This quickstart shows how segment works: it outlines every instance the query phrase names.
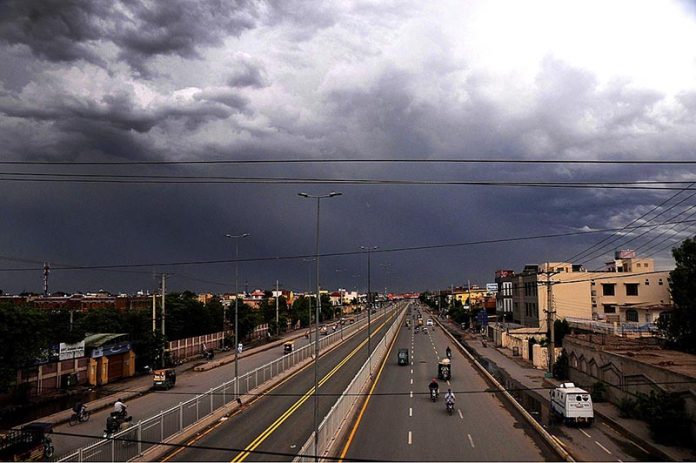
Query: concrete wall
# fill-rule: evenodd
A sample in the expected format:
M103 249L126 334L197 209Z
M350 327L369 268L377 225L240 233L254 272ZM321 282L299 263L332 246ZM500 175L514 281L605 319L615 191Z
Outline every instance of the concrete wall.
M565 336L563 345L569 357L569 375L571 381L583 388L591 388L594 383L601 381L607 384L606 398L617 406L623 398L635 398L636 392L648 393L652 390L681 393L685 400L685 408L692 421L692 432L696 439L696 377L676 372L641 360L656 355L651 350L659 352L662 357L669 358L669 351L662 351L638 339L634 340L635 346L628 345L619 351L608 349L602 340L602 335L595 335L587 339L579 339L573 336ZM687 354L675 353L675 358Z

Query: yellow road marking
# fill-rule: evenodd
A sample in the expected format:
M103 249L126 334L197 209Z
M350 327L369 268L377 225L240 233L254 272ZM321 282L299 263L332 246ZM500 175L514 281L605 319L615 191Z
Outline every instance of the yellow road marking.
M341 463L348 451L368 404L373 392L378 382L386 362L389 357L398 335L398 331L392 340L392 342L384 358L366 399L361 409L355 424L341 453L339 459L339 463ZM412 390L411 392L411 398L412 396Z
M231 462L239 462L243 461L262 443L293 413L313 395L314 391L314 387L312 387L294 404L245 448L242 452L235 457ZM347 362L368 342L366 338L346 357L340 362L319 382L318 386L322 386L327 381ZM385 320L376 328L375 333L372 333L372 338L389 320ZM394 317L392 315L390 319Z
M165 457L161 461L165 462L170 460L184 450L189 446L194 444L221 425L226 421L219 421L200 434L197 435L188 442L186 443L186 447L180 447L176 450ZM255 400L269 394L273 391L286 383L300 373L313 363L309 363L286 378L271 388L256 397ZM240 413L243 409L239 408L230 416L234 416ZM386 323L385 321L380 327Z

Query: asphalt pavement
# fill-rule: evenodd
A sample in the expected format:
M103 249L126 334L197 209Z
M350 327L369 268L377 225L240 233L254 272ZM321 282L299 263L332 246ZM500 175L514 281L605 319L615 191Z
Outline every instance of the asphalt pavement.
M428 332L414 333L413 322L410 328L403 327L377 378L377 382L361 417L352 424L354 432L342 446L346 458L407 461L524 461L557 460L557 455L536 435L536 431L514 411L510 410L495 394L485 392L489 386L466 357L452 346L452 378L449 382L440 380L440 397L434 404L429 397L428 384L437 374L437 362L445 357L445 350L450 343L440 328L429 327ZM446 411L444 397L448 387L456 394L455 412L450 416ZM401 366L397 364L397 352L399 348L409 348L411 365ZM430 315L423 311L424 319Z
M312 393L315 375L312 363L285 380L274 388L266 392L264 396L202 433L200 437L190 442L188 447L169 455L165 460L182 461L291 461L314 430L314 397ZM366 331L362 331L321 356L318 363L317 376L320 385L317 397L317 423L321 421L368 357ZM373 347L383 336L388 325L380 318L372 330ZM387 318L387 323L392 323L398 311L392 311Z

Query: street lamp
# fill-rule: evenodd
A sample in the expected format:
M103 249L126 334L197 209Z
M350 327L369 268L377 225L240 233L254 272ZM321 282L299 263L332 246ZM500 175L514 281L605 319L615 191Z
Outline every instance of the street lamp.
M372 377L371 360L371 311L372 307L371 298L371 252L378 249L378 246L374 246L370 247L360 246L360 250L367 251L368 259L368 291L367 295L368 313L368 338L367 336L368 344L368 355L369 369L370 377Z
M316 282L317 288L316 295L317 299L316 304L315 348L314 371L314 447L315 461L318 461L318 405L317 401L318 385L318 366L317 368L319 353L319 319L321 303L320 300L319 260L320 219L320 200L342 195L340 192L331 192L325 195L312 195L302 192L297 195L307 199L317 199L316 243L315 249L316 265Z
M239 399L238 374L239 339L238 324L238 296L239 292L238 287L238 268L239 246L239 239L245 238L251 236L248 232L243 234L237 235L225 234L224 237L236 240L235 241L235 318L234 326L235 332L235 352L235 357L234 361L235 367L235 394L237 399ZM225 309L223 316L226 317L226 311Z

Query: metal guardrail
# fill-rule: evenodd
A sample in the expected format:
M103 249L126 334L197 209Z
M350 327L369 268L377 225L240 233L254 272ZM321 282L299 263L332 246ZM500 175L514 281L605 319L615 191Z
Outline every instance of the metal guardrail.
M187 401L183 402L150 418L140 421L129 428L114 434L113 438L99 440L61 458L59 462L125 462L138 458L142 453L174 436L224 406L253 390L274 377L284 372L314 355L314 342L256 369L239 376L238 391L235 392L235 378ZM319 341L320 352L330 345L339 341L345 336L349 336L361 329L367 322L367 317L352 325L341 325L341 329L321 337ZM384 314L377 314L376 320Z
M404 308L399 316L387 331L385 335L375 348L369 357L322 421L318 427L318 447L315 448L314 431L309 438L301 448L294 462L304 462L315 461L315 455L319 455L319 459L326 456L337 436L359 402L362 393L370 383L372 377L369 367L373 361L376 366L385 355L392 339L398 334L406 309Z

